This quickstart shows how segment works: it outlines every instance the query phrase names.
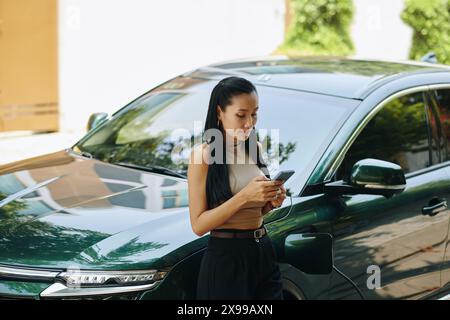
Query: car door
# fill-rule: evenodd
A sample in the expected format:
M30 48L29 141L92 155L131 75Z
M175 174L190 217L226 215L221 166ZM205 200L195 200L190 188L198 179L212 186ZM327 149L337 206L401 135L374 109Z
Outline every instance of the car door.
M430 149L431 139L428 124L427 92L414 92L388 101L367 124L350 147L335 175L336 180L346 179L355 161L367 158L374 158L400 164L405 174L407 185L403 192L388 199L377 195L341 195L331 201L339 204L340 211L332 222L332 233L334 237L334 248L335 266L354 282L368 299L388 298L421 298L440 287L440 274L449 220L449 212L444 202L449 195L448 186L450 182L445 168L434 162ZM332 275L330 294L331 299L359 298L357 293L348 281L337 272ZM437 206L439 213L435 215L430 211L433 206Z
M433 126L436 138L436 150L440 150L440 154L436 155L440 157L440 161L445 168L449 177L450 177L450 85L447 86L431 90L431 96L433 101L435 120ZM447 242L445 248L444 260L441 273L441 286L450 286L450 235L448 230L447 232ZM450 184L446 187L450 189ZM450 221L449 223L449 229L450 227Z

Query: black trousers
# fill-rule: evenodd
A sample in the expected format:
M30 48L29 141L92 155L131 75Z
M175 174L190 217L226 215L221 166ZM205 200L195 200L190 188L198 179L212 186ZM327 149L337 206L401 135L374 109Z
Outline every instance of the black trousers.
M255 299L270 300L283 300L281 272L278 265L275 251L271 240L267 234L258 240L250 238L224 238L210 237L207 248L202 259L197 284L197 299L202 300L210 299L213 300L251 300Z

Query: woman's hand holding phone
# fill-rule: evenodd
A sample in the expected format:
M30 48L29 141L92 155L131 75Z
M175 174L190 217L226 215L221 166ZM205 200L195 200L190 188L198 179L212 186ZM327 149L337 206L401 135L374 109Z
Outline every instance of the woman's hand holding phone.
M273 208L276 208L281 207L281 206L283 202L286 198L286 190L284 186L284 181L282 185L280 185L280 191L276 197L275 200L271 200L270 202Z
M279 181L283 182L279 187L280 187L279 191L275 197L275 199L271 199L263 208L263 212L267 212L275 208L281 207L281 206L283 202L286 198L286 190L284 186L284 182L286 181L296 172L293 170L286 170L278 172L274 177L273 180L275 181Z
M280 190L282 190L283 181L275 180L271 180L262 175L254 178L239 192L244 198L246 203L246 207L262 206L269 201L274 200L280 197Z

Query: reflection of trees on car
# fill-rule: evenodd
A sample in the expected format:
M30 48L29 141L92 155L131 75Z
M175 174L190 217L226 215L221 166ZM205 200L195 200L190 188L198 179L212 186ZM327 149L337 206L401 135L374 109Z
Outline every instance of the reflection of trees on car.
M72 259L73 252L81 252L86 248L103 239L109 235L98 232L89 230L82 230L57 226L51 223L39 220L39 216L32 216L20 213L27 208L26 202L13 201L0 209L0 236L3 240L0 245L0 256L5 257L14 257L14 254L18 252L32 260L32 253L38 254L40 259L49 258L54 261L55 256L59 256L59 260L67 260ZM17 237L17 233L20 228L20 238ZM11 245L10 241L14 241L14 245ZM44 249L46 250L38 250L38 248Z
M27 207L25 203L17 201L12 201L5 205L0 207L0 218L8 218L12 216L16 212L24 209ZM0 192L0 201L3 201L7 197L4 193ZM1 229L2 225L0 225Z
M267 158L268 165L274 161L279 161L280 165L289 159L289 155L293 153L296 148L297 142L288 142L284 143L280 142L277 144L273 144L271 136L267 135L261 142L263 147L267 146L265 151L267 154ZM278 145L278 154L274 148ZM257 141L260 141L259 137ZM275 158L278 157L278 159Z
M182 168L174 167L171 157L172 150L175 146L174 142L164 141L168 134L162 134L144 140L131 142L121 145L101 145L85 147L83 150L94 153L96 158L102 161L113 163L125 162L145 166L158 165L173 169L184 169Z
M140 242L139 237L134 237L128 242L120 246L112 252L108 253L107 257L102 256L97 258L103 261L109 261L107 260L115 261L120 258L121 263L132 263L134 258L136 254L142 254L147 251L151 251L162 248L168 245L168 243L161 243L149 241L150 242ZM99 255L95 250L89 249L84 253L94 258Z
M15 253L20 252L31 260L33 259L33 253L38 254L40 259L48 259L55 260L68 261L74 259L73 262L77 261L73 254L83 252L94 260L115 260L119 257L123 257L122 262L126 262L126 257L130 257L131 263L133 254L161 248L168 245L167 243L147 242L140 242L139 238L135 237L126 242L115 250L105 255L99 256L91 246L96 243L110 236L110 235L96 231L71 228L56 225L52 223L39 220L39 215L36 216L22 213L28 206L26 202L19 201L15 200L0 208L0 238L4 240L0 244L0 256L7 257L13 257ZM0 201L6 198L4 194L0 192ZM20 228L20 238L17 237L17 232ZM10 241L14 241L14 245L10 245Z

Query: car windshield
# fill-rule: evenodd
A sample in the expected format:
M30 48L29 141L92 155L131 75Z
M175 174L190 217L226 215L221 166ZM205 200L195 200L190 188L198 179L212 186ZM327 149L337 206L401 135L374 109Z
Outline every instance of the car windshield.
M178 77L152 90L115 113L108 121L93 129L73 147L74 151L110 163L176 176L186 176L191 149L196 145L203 142L202 135L211 91L218 81L185 77ZM288 194L295 195L299 193L318 160L337 131L358 103L354 100L291 90L287 90L265 86L257 86L259 101L258 121L256 125L257 136L263 147L263 156L267 164L271 176L280 170L295 170L296 172L285 184Z

